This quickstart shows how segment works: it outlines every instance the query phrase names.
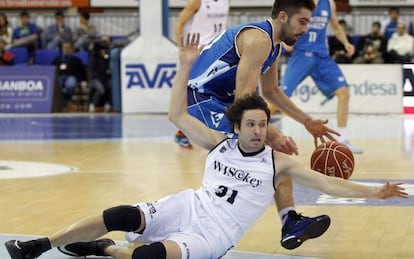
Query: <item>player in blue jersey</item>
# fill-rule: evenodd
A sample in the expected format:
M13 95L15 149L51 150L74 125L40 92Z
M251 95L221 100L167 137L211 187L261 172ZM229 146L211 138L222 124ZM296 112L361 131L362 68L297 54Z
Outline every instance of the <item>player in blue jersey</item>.
M340 134L338 140L349 147L355 153L363 153L362 149L349 143L347 139L347 126L349 105L350 93L347 81L338 66L329 55L327 43L327 31L328 23L330 23L338 38L344 45L350 57L354 54L354 47L348 40L345 33L339 23L336 14L336 6L333 0L320 0L315 2L317 3L315 11L312 14L312 19L307 33L300 38L294 45L292 55L287 63L287 67L283 76L281 86L287 96L291 96L301 81L308 76L312 77L320 91L328 98L336 96L338 101L337 108L337 129ZM286 50L291 51L292 44L287 44Z
M332 134L339 134L326 126L327 120L314 119L300 109L283 93L278 84L278 58L282 50L281 43L294 44L300 36L307 31L311 14L315 6L313 0L276 0L272 6L271 18L263 21L246 23L229 28L206 45L192 68L188 85L188 112L211 128L230 135L234 130L225 115L226 108L232 104L234 100L257 91L260 80L262 94L268 101L299 122L313 135L315 146L319 140L323 142L327 139L335 140ZM295 211L292 190L292 184L290 178L285 178L277 190L275 197L280 217L283 225L288 219L289 211ZM267 135L267 141L274 149L290 154L299 154L294 140L282 134L274 127L269 127ZM297 237L305 234L309 226L302 226L301 232L292 233L283 228L281 244L286 248L292 249L300 245L303 239ZM322 234L329 226L313 217L314 223L313 227L319 231L314 237Z

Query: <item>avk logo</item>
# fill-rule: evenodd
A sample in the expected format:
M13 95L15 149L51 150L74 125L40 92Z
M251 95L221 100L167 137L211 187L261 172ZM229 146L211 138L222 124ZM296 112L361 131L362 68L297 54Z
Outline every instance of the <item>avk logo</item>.
M130 64L126 65L126 70L125 74L127 77L127 89L134 87L139 87L145 89L153 89L167 87L171 88L173 80L176 74L176 63L161 63L157 65L155 71L151 75L144 64Z

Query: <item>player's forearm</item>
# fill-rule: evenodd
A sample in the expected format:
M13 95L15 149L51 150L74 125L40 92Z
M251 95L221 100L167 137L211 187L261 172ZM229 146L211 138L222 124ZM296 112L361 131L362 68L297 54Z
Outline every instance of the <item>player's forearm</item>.
M339 41L345 46L348 44L352 44L348 41L348 39L345 32L342 28L342 27L338 26L340 27L336 28L335 33L336 36Z
M189 75L192 68L192 64L180 64L177 70L177 73L174 79L173 85L170 97L169 106L169 111L168 116L171 121L178 126L182 123L180 119L187 114L187 84L189 79Z
M348 198L378 198L378 193L377 188L374 188L352 182L335 177L328 177L328 183L324 187L322 191L327 194L334 196Z
M263 89L262 90L264 97L278 107L283 112L295 120L304 125L307 121L312 120L312 117L303 111L298 107L283 93L279 87L278 87L271 91L267 91Z
M240 98L253 93L257 90L258 80L259 71L253 69L248 72L250 68L243 68L245 67L239 65L236 76L236 78L235 99L239 99Z
M183 37L183 26L185 26L180 23L180 24L177 23L175 30L176 41L178 46L181 47L181 37Z
M272 144L277 138L283 135L279 130L274 127L270 126L269 125L267 133L266 140L269 145L273 147Z

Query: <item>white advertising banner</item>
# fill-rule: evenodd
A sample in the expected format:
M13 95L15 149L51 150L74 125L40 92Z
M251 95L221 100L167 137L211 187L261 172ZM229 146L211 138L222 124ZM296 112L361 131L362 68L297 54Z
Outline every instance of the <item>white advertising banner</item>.
M140 14L141 33L139 37L121 51L121 88L122 112L127 113L167 113L169 104L169 96L171 91L172 83L176 73L178 54L178 48L168 39L162 35L162 26L161 19L154 19L155 16L161 17L161 1L145 0L140 0L141 5L145 11Z
M381 6L386 6L384 7L393 6L399 6L397 7L404 6L414 6L414 0L349 0L349 5L352 6L376 6L374 7Z
M363 65L351 64L347 65L343 64L340 67L349 85L351 96L350 101L349 112L356 114L384 114L395 113L399 114L403 112L403 105L402 69L401 65L388 65L384 64L378 65L371 64L367 65ZM294 103L304 111L312 113L336 113L337 98L328 99L321 93L312 79L308 77L302 81L296 89L291 98ZM282 77L286 66L282 65Z
M156 53L152 52L153 55L141 55L137 58L133 59L134 56L129 56L131 52L122 53L121 67L122 109L122 113L168 113L169 97L172 85L176 72L176 59L178 51L176 53L168 56L157 56ZM158 44L163 45L160 41Z

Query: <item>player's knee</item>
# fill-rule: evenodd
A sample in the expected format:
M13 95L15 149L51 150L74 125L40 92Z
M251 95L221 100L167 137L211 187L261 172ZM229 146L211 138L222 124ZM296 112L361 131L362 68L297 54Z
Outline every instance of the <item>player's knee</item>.
M164 245L160 242L156 242L151 244L142 246L135 249L132 254L132 259L166 259L167 255L166 249Z
M112 231L116 230L121 231L137 231L141 224L141 216L139 208L135 206L125 205L115 207L104 210L103 215L104 222L106 227L108 231Z

